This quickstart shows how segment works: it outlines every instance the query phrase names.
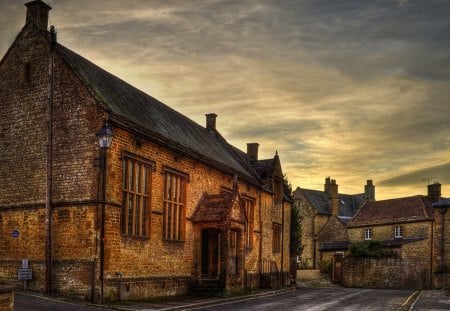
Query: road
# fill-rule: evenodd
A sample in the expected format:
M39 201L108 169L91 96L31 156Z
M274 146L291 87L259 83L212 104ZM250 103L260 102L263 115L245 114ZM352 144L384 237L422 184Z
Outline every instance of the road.
M303 288L273 295L243 297L237 300L231 300L216 298L189 300L167 300L148 302L140 302L111 305L116 310L124 307L128 310L169 310L175 308L179 310L228 310L237 311L241 310L272 311L306 310L311 311L336 310L374 311L407 310L411 303L414 302L411 309L415 311L434 310L450 310L450 297L448 291L425 291L420 294L419 299L415 301L416 296L412 297L405 306L401 308L415 292L411 290L356 289L352 288ZM113 310L105 306L97 307L97 306L74 302L63 301L59 298L49 298L30 293L16 293L14 311L78 311ZM198 306L201 302L214 303L214 305Z
M194 310L234 310L258 310L262 311L267 310L273 311L304 310L312 311L333 310L339 310L376 311L399 310L402 306L414 292L410 290L393 290L371 289L329 288L325 289L301 289L280 295L268 296L256 299L248 299L236 302L224 304L217 306L210 306Z
M39 295L35 295L30 293L24 294L16 292L14 302L14 311L91 311L106 310L108 309L97 307L93 307L81 305L77 303L65 302L60 300L49 298L44 297Z

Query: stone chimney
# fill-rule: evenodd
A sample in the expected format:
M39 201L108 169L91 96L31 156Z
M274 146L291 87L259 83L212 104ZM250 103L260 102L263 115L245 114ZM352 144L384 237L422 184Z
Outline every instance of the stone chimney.
M367 180L367 182L365 186L364 187L365 191L365 196L368 201L375 201L375 187L372 180Z
M332 216L336 216L336 218L339 214L339 202L338 189L338 185L336 184L336 180L332 179L331 180L329 176L325 179L325 183L324 188L325 192L328 196L329 200L330 211Z
M210 130L216 131L216 121L217 115L214 113L208 113L210 114L206 114L206 127L209 131Z
M258 152L259 144L257 143L247 143L247 155L250 159L250 161L258 161Z
M438 182L434 182L436 183L430 184L428 186L428 194L427 196L433 201L431 202L436 202L440 200L441 198L441 184Z
M26 18L26 24L30 23L28 22L33 22L40 28L47 30L48 26L48 20L49 12L52 8L41 0L36 0L26 3L25 6L27 7Z

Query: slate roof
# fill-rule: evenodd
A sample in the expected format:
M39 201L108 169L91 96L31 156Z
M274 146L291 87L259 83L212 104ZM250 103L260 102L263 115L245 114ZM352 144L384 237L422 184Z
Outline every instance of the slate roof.
M347 241L334 241L332 242L326 242L320 243L319 250L322 251L327 251L346 250L349 248L352 243L353 242ZM394 247L403 245L415 242L426 239L424 238L403 238L399 239L395 239L385 240L380 241L381 245L384 247Z
M349 247L351 243L348 241L334 241L332 242L326 242L320 243L319 250L322 251L330 251L343 250L347 250Z
M192 216L192 221L196 222L213 221L223 221L227 219L228 215L229 209L233 203L233 194L231 193L223 192L219 194L210 195L205 193L202 197L197 206Z
M412 221L428 220L432 219L433 211L431 203L427 196L417 195L416 196L369 202L365 203L347 226L351 227L373 225L393 223L411 222Z
M207 163L220 169L224 169L233 174L237 174L241 177L257 185L262 184L256 175L256 171L250 166L248 157L233 152L230 146L217 131L208 130L154 98L104 70L71 50L57 43L56 49L97 99L110 114L111 120L140 132L147 138L153 141L164 145L181 153Z
M212 194L204 193L202 197L196 207L192 215L191 220L194 222L222 222L229 220L236 222L245 223L246 219L245 212L240 204L240 199L239 201L238 196L237 187L232 193L224 191L218 194ZM237 203L242 213L239 213L239 218L236 218L237 214L233 215L232 210L233 205Z
M346 217L353 217L356 213L361 205L365 200L365 193L353 195L342 194L338 194L339 200L339 215L344 222L348 222L348 218L347 220ZM331 215L328 195L323 191L304 189L299 188L300 192L311 205L313 207L316 209L318 214Z

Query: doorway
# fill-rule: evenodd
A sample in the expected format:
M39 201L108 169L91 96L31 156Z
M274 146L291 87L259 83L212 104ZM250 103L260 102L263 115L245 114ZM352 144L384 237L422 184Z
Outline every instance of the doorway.
M201 231L201 274L202 278L216 279L219 278L220 268L220 239L221 235L219 230L211 229L206 229Z

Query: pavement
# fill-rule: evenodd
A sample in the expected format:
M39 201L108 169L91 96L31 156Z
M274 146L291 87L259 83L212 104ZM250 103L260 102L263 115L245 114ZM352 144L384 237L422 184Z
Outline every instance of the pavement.
M271 290L258 290L241 296L229 297L179 297L165 300L141 301L128 301L100 304L102 305L85 302L73 301L63 297L49 297L41 294L28 292L18 292L19 294L29 296L40 297L44 299L79 306L76 310L89 310L101 308L111 310L131 311L156 310L162 311L177 310L189 310L204 307L224 305L239 301L247 301L263 297L274 296L294 290L292 287L291 289ZM423 310L450 310L450 292L442 290L424 290L412 295L404 304L400 310L418 311Z
M410 306L409 311L427 310L450 310L450 292L445 290L425 290L420 292L420 293L415 300Z
M90 308L99 308L107 310L135 311L144 310L148 311L151 310L167 311L176 310L188 310L208 306L212 306L230 303L237 301L256 299L265 296L272 296L295 290L292 288L273 290L256 290L241 296L229 297L193 297L189 296L183 297L174 297L163 299L144 301L126 301L110 303L96 304L72 300L66 297L54 296L50 297L40 293L26 291L17 291L16 294L51 301L73 305L78 305L80 310L84 309L91 310Z

